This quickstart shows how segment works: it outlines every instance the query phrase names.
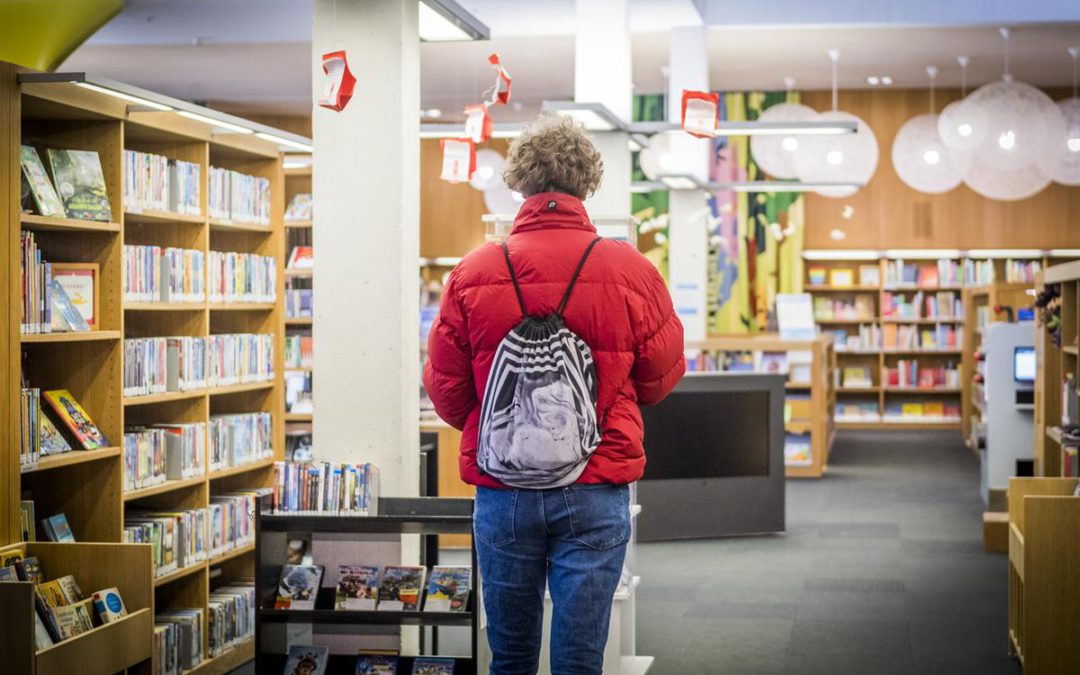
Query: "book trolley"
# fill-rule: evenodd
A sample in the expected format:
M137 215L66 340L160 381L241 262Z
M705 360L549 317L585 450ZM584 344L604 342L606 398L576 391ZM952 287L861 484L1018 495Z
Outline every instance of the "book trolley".
M21 541L20 498L33 498L38 519L64 512L78 544L19 544L41 559L48 578L72 573L88 593L111 585L120 588L130 616L33 654L33 622L28 623L32 642L26 644L21 621L7 621L0 659L20 673L80 673L149 672L154 618L159 611L194 608L203 611L202 662L186 673L226 673L254 657L252 638L209 659L207 599L218 587L254 576L254 544L242 545L154 578L149 544L121 544L127 514L133 509L168 511L207 508L216 495L270 485L274 461L283 457L284 425L282 380L284 201L282 154L278 142L250 134L229 133L171 110L157 111L78 85L61 75L43 76L0 62L0 179L8 196L0 216L0 273L6 293L7 322L0 334L0 351L8 383L0 393L0 438L4 449L0 466L0 547ZM133 302L123 295L125 245L173 247L201 252L223 251L266 256L277 260L275 302ZM273 334L273 376L266 380L137 396L124 396L125 339L165 336L207 337L225 333ZM272 451L252 461L210 471L206 457L198 475L125 490L124 432L131 425L206 423L215 414L270 413ZM20 239L23 232L32 232L49 262L97 263L97 324L88 332L20 334ZM112 214L109 223L34 215L20 212L20 144L94 151L99 155ZM37 462L20 464L20 369L26 365L30 388L70 390L110 442L108 447L43 456ZM125 153L129 150L194 163L200 169L198 214L148 209L125 200ZM262 224L212 215L208 203L210 167L224 168L268 181L271 212ZM0 612L6 617L25 615L29 584L0 584ZM273 138L297 136L254 124ZM157 95L126 87L149 98Z
M274 609L274 600L290 534L309 534L313 539L346 535L353 540L368 540L380 548L379 560L315 560L320 565L355 564L400 564L401 537L407 535L471 534L473 499L428 497L410 498L379 497L377 515L364 516L310 515L272 512L266 499L256 521L257 594L256 637L257 664L259 672L278 673L284 668L288 648L293 644L310 644L292 638L298 627L308 629L334 645L328 662L327 675L353 675L356 666L357 640L364 640L394 638L401 626L463 626L471 629L472 655L455 655L455 674L477 674L477 663L480 610L475 547L472 547L472 589L465 611L455 612L368 610L335 610L335 588L320 587L314 610ZM437 564L437 547L428 545L432 537L423 536L419 565ZM413 655L401 655L397 672L410 672ZM381 648L362 645L360 651ZM324 643L316 636L314 642Z

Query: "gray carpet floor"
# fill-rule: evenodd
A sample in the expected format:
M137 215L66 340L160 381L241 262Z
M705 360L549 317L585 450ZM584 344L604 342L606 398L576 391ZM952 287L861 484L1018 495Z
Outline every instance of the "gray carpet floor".
M1015 675L1022 670L1007 653L1007 560L1004 554L987 554L982 551L978 461L955 432L843 432L838 435L825 479L787 482L787 531L784 535L640 545L637 552L641 581L637 603L638 653L656 656L652 675L811 675L932 675Z

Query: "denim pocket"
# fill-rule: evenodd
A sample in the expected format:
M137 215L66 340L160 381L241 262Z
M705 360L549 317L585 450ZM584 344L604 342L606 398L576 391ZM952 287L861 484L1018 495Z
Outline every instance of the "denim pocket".
M514 521L518 491L514 489L497 489L478 487L474 505L474 532L477 538L492 546L501 547L514 543L515 537Z
M573 485L563 490L569 516L572 535L580 543L597 550L604 550L627 543L631 535L631 526L629 508L629 487L625 485Z

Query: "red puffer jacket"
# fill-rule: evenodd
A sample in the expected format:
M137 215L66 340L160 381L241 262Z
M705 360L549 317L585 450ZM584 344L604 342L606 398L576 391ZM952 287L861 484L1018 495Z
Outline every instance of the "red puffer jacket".
M624 484L641 478L644 469L643 426L638 404L655 404L665 397L685 372L683 330L662 277L651 263L628 244L604 239L591 252L570 298L564 317L568 328L582 338L591 348L598 378L598 419L605 420L601 441L578 482ZM499 343L523 319L501 247L490 243L471 252L450 274L438 316L429 335L429 359L424 368L424 384L439 416L463 433L459 459L461 477L467 483L489 487L505 487L501 482L479 471L476 460L477 436L485 384ZM597 235L580 199L561 193L540 193L524 202L507 242L529 314L544 317L555 310L586 247Z

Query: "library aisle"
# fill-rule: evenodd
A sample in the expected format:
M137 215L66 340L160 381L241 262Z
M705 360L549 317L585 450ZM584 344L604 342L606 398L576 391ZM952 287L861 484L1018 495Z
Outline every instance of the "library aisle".
M980 536L983 505L979 495L979 462L954 431L892 432L841 430L832 449L828 481L789 481L787 487L787 533L774 536L640 544L637 552L641 581L638 602L638 649L655 656L657 673L796 675L851 673L943 675L1015 675L1023 670L1005 651L1007 559L984 553Z

